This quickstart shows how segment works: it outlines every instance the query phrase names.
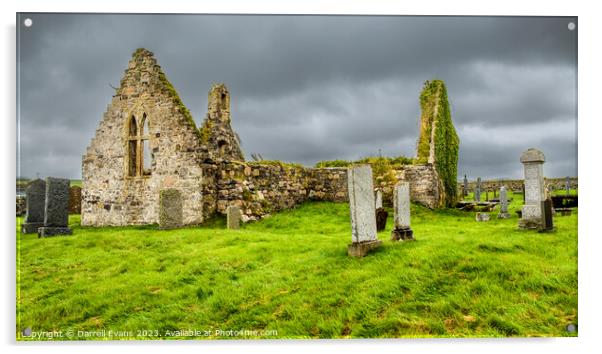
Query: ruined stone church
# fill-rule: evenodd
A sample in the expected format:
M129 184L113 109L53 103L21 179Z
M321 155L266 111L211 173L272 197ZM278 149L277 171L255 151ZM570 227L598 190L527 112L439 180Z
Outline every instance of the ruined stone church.
M194 119L161 69L152 53L144 48L134 52L123 77L82 159L82 225L93 226L155 224L159 222L159 198L161 190L174 189L180 191L183 225L199 224L216 213L224 213L229 204L241 207L243 221L256 220L270 213L289 208L308 200L323 200L341 202L347 200L347 168L307 168L297 165L245 162L238 137L231 127L230 94L224 84L216 84L209 90L207 114L200 128L196 126ZM436 169L436 162L432 160L422 165L410 165L398 172L399 179L410 182L412 199L429 207L438 207L445 203L445 189Z

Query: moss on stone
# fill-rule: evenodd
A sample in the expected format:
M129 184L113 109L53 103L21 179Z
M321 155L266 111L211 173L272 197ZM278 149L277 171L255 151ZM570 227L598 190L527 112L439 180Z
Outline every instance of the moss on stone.
M163 71L159 69L158 77L160 81L163 85L169 95L178 109L182 114L192 129L195 135L202 141L202 137L201 133L197 127L195 122L190 112L181 100L177 92L173 86L169 81Z
M420 163L426 163L429 161L432 138L434 146L434 164L440 179L443 183L445 192L444 202L446 206L451 206L455 205L457 185L457 168L459 145L459 138L453 125L445 84L442 80L434 80L430 81L426 81L420 96L421 114L421 129L417 147L417 161ZM435 128L434 137L432 129Z
M304 168L304 166L300 164L296 163L282 162L284 161L276 160L260 160L262 161L249 162L248 164L252 166L253 165L264 165L277 166L285 168L294 168L298 169L300 168Z

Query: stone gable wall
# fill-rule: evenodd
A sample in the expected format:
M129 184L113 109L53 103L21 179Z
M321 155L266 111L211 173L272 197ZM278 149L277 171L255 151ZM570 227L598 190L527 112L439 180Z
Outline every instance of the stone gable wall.
M120 87L108 108L82 160L82 224L95 226L116 225L149 224L158 222L159 193L161 189L174 188L183 192L184 224L194 224L203 222L202 176L203 172L202 163L206 155L196 128L187 115L185 109L180 103L150 52L137 52L130 62ZM140 119L144 113L149 123L148 141L152 152L151 175L139 177L128 177L128 144L129 120L133 115Z

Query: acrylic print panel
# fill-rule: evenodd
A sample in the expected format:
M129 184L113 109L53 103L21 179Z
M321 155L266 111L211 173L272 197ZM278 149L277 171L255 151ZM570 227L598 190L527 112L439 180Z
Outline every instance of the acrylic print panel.
M18 239L17 340L238 339L576 336L578 332L577 297L577 216L577 17L511 17L176 15L19 13L17 17L17 86L18 104L17 209ZM362 184L380 192L386 220L384 231L366 230L363 238L352 239L351 213L375 209L372 191L349 206L349 171L360 164L370 167L372 178ZM537 215L525 215L531 204L525 204L523 153L535 154L541 176L538 203L551 200L556 211L551 232ZM53 215L65 215L65 197L78 203L61 229L72 231L38 239L38 229L48 230ZM55 193L46 188L50 177L70 179L71 191ZM404 207L394 208L394 186L407 182ZM227 225L227 211L236 211L236 227ZM402 210L408 225L394 228ZM504 213L500 211L500 188L505 187Z

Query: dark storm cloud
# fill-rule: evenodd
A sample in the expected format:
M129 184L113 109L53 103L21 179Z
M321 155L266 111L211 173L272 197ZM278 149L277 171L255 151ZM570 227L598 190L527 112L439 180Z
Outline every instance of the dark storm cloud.
M530 146L541 148L547 155L546 174L551 176L576 175L576 31L567 31L568 18L290 16L116 15L74 15L28 14L34 24L30 29L20 25L20 83L21 175L32 176L36 173L76 178L80 176L80 160L114 92L110 85L117 86L132 52L139 47L145 47L154 52L161 66L199 124L204 117L208 90L213 82L225 82L231 90L233 125L243 140L243 150L247 153L261 153L263 157L311 164L323 159L354 159L375 154L413 156L419 123L418 95L425 79L440 78L446 81L454 121L461 139L459 175L467 173L472 177L520 177L519 153Z

